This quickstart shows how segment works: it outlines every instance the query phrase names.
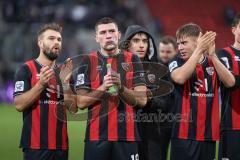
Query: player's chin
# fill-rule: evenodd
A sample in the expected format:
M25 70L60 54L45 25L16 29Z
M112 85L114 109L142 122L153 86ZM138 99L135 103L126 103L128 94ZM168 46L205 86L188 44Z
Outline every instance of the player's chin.
M116 49L116 45L112 44L111 45L107 45L105 48L105 50L110 51L115 50Z
M60 54L60 50L53 50L52 53L57 56Z

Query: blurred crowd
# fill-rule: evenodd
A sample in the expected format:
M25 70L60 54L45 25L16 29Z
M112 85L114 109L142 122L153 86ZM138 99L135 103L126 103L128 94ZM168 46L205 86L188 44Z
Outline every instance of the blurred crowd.
M36 41L36 33L41 23L56 22L63 26L63 47L62 54L58 60L62 63L67 57L71 57L82 53L86 53L98 47L95 42L94 37L94 27L96 20L105 16L108 16L116 19L120 26L120 30L124 32L127 26L134 24L138 24L143 25L151 29L152 31L159 30L159 23L151 19L145 6L143 0L133 0L131 1L125 0L48 0L4 0L0 2L1 11L0 16L0 98L0 102L7 101L11 101L11 95L10 97L6 94L7 90L13 91L8 87L12 88L12 80L14 76L14 73L19 64L33 57L37 57L39 50L38 52Z

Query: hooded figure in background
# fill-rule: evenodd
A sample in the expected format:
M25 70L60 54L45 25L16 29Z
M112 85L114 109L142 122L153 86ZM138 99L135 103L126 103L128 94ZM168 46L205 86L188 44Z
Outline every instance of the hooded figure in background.
M145 28L138 25L132 25L127 28L125 35L123 39L120 44L120 48L131 52L139 56L143 65L147 87L149 89L150 93L149 99L146 107L137 111L137 117L139 128L139 132L142 140L139 144L139 154L140 160L159 160L166 159L166 156L162 155L162 151L163 149L162 145L161 130L160 124L162 120L160 115L164 114L164 112L172 105L169 102L169 95L174 89L173 85L169 82L161 79L167 76L168 69L165 65L158 63L157 55L158 55L156 46L153 38L150 34Z

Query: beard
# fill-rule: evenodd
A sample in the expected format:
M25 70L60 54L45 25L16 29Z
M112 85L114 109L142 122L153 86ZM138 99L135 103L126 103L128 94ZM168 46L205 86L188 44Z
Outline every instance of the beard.
M57 59L58 58L58 54L60 53L54 52L54 49L50 49L48 46L47 48L44 44L43 53L46 57L48 60L53 61Z

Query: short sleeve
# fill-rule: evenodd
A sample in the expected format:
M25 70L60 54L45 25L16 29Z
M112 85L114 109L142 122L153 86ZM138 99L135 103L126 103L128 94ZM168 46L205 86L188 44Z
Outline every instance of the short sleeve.
M89 62L87 61L83 61L85 62L81 62L77 68L73 71L72 82L76 92L79 89L90 89L91 86L89 85L91 84L90 77L90 71Z
M180 67L184 64L184 60L183 60L179 57L178 56L176 57L170 61L168 66L169 70L170 73L176 69Z
M228 70L232 71L232 61L231 56L227 53L228 52L223 49L222 49L218 51L217 54L217 55L219 59Z
M14 88L13 96L16 96L21 94L31 89L31 73L27 65L25 64L24 64L20 66L15 73L14 80L15 87Z

